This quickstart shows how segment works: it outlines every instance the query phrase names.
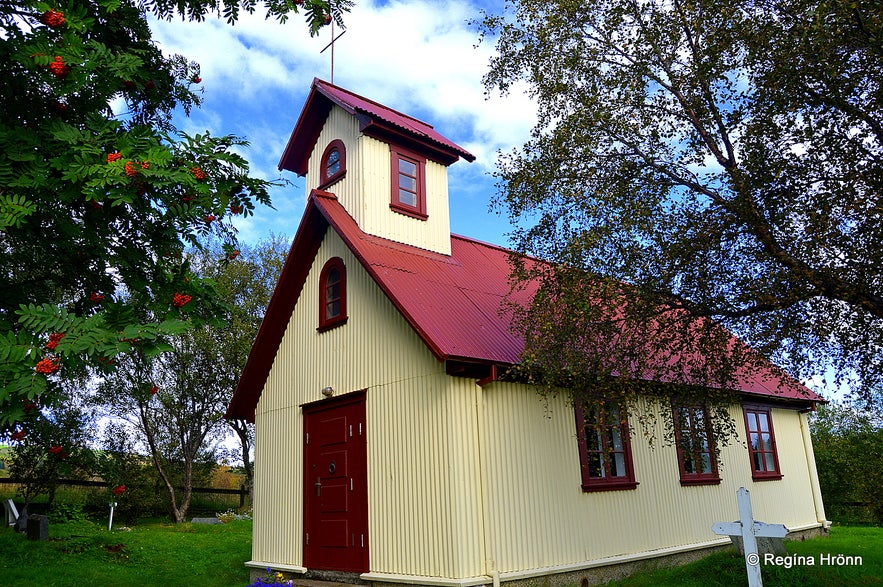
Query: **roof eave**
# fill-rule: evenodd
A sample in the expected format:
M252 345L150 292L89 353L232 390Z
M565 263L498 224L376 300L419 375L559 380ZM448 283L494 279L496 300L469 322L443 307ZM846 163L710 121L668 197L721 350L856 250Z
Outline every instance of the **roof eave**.
M366 113L359 113L357 117L360 127L360 131L367 136L392 144L401 145L426 155L427 157L444 165L449 166L458 161L461 156L469 162L475 161L475 156L463 149L453 149L446 145L407 131L380 119L373 117Z

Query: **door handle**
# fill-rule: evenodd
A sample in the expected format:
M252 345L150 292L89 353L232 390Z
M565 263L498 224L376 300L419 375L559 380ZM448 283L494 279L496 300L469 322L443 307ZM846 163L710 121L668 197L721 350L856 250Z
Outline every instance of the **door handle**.
M322 484L321 482L321 478L317 478L317 480L315 484L314 484L316 488L316 495L320 497Z

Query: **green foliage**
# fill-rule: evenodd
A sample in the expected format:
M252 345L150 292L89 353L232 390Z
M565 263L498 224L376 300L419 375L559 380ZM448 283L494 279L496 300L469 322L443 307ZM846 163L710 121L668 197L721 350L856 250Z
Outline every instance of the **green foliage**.
M538 106L538 123L524 148L502 156L498 176L504 194L500 204L519 226L514 235L520 251L558 263L552 268L526 262L515 280L539 279L542 295L518 316L520 328L527 334L526 365L553 375L561 366L560 348L604 357L583 367L578 361L565 361L563 367L583 377L633 375L655 377L654 369L663 364L682 383L716 383L733 375L736 365L753 357L746 350L730 357L726 339L695 318L709 318L744 336L751 346L801 376L834 374L864 397L883 392L883 276L881 270L883 159L883 11L879 2L861 3L828 0L651 2L513 0L503 15L487 15L478 26L499 50L485 79L488 90L510 91L525 85Z
M196 352L204 356L203 363L212 365L212 377L206 384L224 390L222 403L217 406L220 414L224 412L237 385L269 302L280 275L289 247L288 240L273 236L253 247L246 247L234 253L225 247L210 247L196 263L205 277L214 280L219 296L230 307L229 322L222 328L195 330L186 335L194 339ZM238 420L228 420L229 425L237 436L241 450L238 459L242 461L246 484L250 495L253 484L253 464L251 460L251 450L254 445L254 425ZM218 265L210 261L219 255L226 256L228 263Z
M142 454L129 429L120 422L112 422L103 428L100 444L104 449L96 453L96 469L100 477L108 484L98 505L105 511L111 501L116 503L115 518L121 522L134 523L137 519L169 510L168 505L160 498L162 494L157 491L160 481L150 457ZM121 494L115 495L112 490L117 487L126 487Z
M0 3L0 253L0 425L7 428L24 417L24 402L40 397L46 405L55 386L46 383L73 379L89 368L112 370L115 356L136 350L149 357L169 348L165 340L191 326L214 323L226 312L211 284L193 273L182 252L213 236L231 251L237 249L233 218L252 214L257 204L269 204L269 182L250 176L248 163L235 151L248 143L240 137L182 133L171 124L172 112L199 107L199 66L180 56L165 56L151 39L147 16L201 19L210 14L223 15L230 23L259 5L254 0L189 0L185 2L116 0L63 1L51 4L36 0ZM315 35L330 14L340 25L352 2L265 0L267 15L284 20L290 13L305 13L310 33ZM46 346L53 334L66 335L56 346Z
M9 476L20 481L19 492L27 504L33 502L36 497L43 495L47 496L48 502L52 506L59 478L73 479L87 477L94 468L93 456L88 444L91 438L89 428L92 424L92 415L67 394L60 391L56 395L65 399L52 406L41 406L33 402L27 405L23 421L7 437L12 445L9 458Z
M198 479L208 476L217 461L214 443L227 429L223 416L234 390L281 269L287 247L282 239L276 238L255 247L244 247L235 254L217 242L187 253L187 259L201 278L210 281L225 311L223 324L203 324L168 337L169 351L162 355L148 356L140 345L121 355L116 369L106 373L92 400L109 415L129 422L128 433L136 432L137 441L149 455L168 496L173 520L183 522L190 504L192 487L205 484ZM105 466L105 479L114 484L134 485L129 472L119 461L122 455L136 453L135 447L124 443L126 432L110 428L102 462ZM230 421L240 441L247 482L250 486L252 475L249 453L253 442L253 429L247 423Z
M849 404L831 404L820 407L812 417L811 429L820 485L829 517L835 521L844 521L837 515L847 515L851 512L867 511L869 516L863 519L850 518L845 521L883 524L883 447L883 412L878 405L862 407ZM844 507L851 503L864 504L857 507Z
M58 500L53 502L49 516L50 523L62 523L76 521L85 521L86 517L84 510L84 503L77 501L72 501L68 500L62 501Z

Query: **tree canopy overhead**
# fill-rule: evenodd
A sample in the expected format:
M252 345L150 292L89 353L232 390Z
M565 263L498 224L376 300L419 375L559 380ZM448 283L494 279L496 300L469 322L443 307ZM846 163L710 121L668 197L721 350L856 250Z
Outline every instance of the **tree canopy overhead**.
M801 377L834 373L859 396L883 393L883 68L883 3L828 0L601 0L593 2L511 0L502 15L486 15L480 24L483 36L495 39L498 52L484 80L489 91L507 91L525 83L538 105L539 120L527 145L502 156L498 174L505 208L519 227L513 234L520 251L558 262L554 271L541 265L543 289L533 306L521 314L521 325L527 335L526 364L548 370L574 369L575 361L561 361L568 348L584 348L619 332L643 332L648 321L666 320L669 333L695 329L697 316L724 324L766 355ZM714 354L723 340L717 335L689 343L673 335L660 342L635 334L635 346L586 367L615 375L649 344L675 355ZM537 278L527 269L520 277Z
M233 23L243 11L252 13L259 4L253 0L86 0L0 2L0 268L0 426L8 427L22 417L26 401L52 402L59 378L68 378L88 366L112 370L115 356L137 348L149 355L167 348L163 337L180 332L194 322L217 319L225 312L210 283L192 272L182 252L211 234L225 243L219 262L238 254L233 219L251 214L256 204L269 204L269 181L250 176L248 163L237 151L247 143L238 136L187 135L173 126L172 113L199 106L200 67L183 57L164 55L152 41L146 17L200 19L215 13ZM262 5L270 16L284 20L291 13L305 13L311 35L333 20L339 23L352 4L349 0L265 0Z

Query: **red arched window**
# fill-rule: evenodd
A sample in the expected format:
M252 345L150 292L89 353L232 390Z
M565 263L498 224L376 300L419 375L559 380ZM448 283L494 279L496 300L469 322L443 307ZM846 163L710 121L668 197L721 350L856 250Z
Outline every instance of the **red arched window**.
M340 139L335 139L329 143L322 156L320 164L320 182L319 189L324 189L341 179L346 175L346 151L344 143Z
M329 260L324 266L321 272L319 282L319 325L317 329L321 332L343 324L347 321L346 300L346 271L342 259L336 257Z

